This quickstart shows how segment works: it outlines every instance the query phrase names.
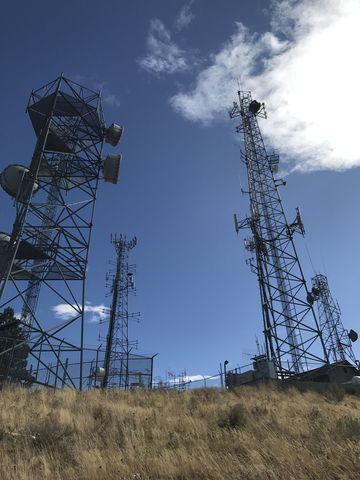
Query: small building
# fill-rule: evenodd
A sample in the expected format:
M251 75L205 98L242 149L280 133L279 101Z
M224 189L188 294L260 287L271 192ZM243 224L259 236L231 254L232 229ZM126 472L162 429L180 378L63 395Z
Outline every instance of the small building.
M358 369L348 361L344 359L344 361L337 362L330 364L326 364L318 368L292 376L290 380L295 380L309 382L333 383L340 384L344 383L351 382L353 377L359 375L360 373Z
M320 384L333 384L344 385L353 383L353 378L360 375L359 369L346 360L330 364L326 364L318 368L297 374L283 380L278 379L275 366L273 361L267 359L266 355L258 355L253 358L253 370L246 371L242 373L237 369L230 371L226 374L226 386L230 389L239 386L259 383L265 381L278 381L285 387L286 385L309 386L316 383L320 389Z
M225 379L226 387L230 389L242 385L251 384L263 381L270 380L276 380L277 376L275 366L273 361L267 359L266 355L258 355L252 358L253 362L253 369L242 373L237 369L228 372Z

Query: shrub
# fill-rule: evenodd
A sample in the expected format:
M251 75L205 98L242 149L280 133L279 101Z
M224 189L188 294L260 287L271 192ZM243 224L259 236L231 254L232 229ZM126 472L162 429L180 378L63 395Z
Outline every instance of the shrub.
M344 439L355 441L360 441L360 421L358 418L354 418L347 416L341 418L336 421L335 426L333 430L333 434L338 436Z
M245 407L241 403L237 403L231 407L228 411L224 412L219 421L218 425L223 428L239 428L244 427L247 423L247 413Z
M330 384L328 388L324 391L324 395L327 400L334 402L340 402L344 399L345 393L344 389L343 389L337 385L333 384Z

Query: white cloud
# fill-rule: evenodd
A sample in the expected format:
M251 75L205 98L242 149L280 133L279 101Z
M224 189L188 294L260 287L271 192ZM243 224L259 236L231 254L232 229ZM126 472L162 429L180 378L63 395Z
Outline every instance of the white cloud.
M360 82L360 67L357 50L360 43L360 2L356 0L304 0L300 2L293 0L284 0L272 4L271 31L261 34L252 34L239 22L236 27L236 31L219 52L211 57L211 65L200 72L191 91L178 93L170 99L171 106L187 119L206 123L218 118L225 118L226 112L236 98L237 82L239 78L243 88L252 91L255 99L266 102L269 119L261 123L262 131L272 145L289 163L289 168L304 171L323 169L342 170L360 165L360 137L357 126L360 97L358 93Z
M193 375L185 376L184 379L185 382L190 382L188 383L194 382L205 381L211 378L211 376L207 375L203 375L197 374L199 375Z
M108 89L104 88L102 91L102 99L104 103L112 106L119 107L120 107L120 101L118 97L113 93L111 93Z
M109 308L103 304L99 305L93 305L89 302L86 302L84 310L85 310L86 317L89 323L97 323L103 320L108 317L109 313ZM79 315L79 311L75 305L63 304L59 304L52 307L52 310L57 318L63 321L69 320Z
M155 19L150 22L150 29L147 41L148 54L139 61L140 66L151 73L158 74L174 74L174 73L188 70L189 66L186 52L181 49L176 43L172 41L170 32L165 27L163 23L159 19Z
M201 381L205 381L209 379L211 379L214 377L207 375L196 374L194 375L186 375L181 377L170 379L169 382L171 384L176 384L184 382L187 383L197 382Z
M175 27L177 31L179 31L183 30L188 27L191 22L192 22L194 18L194 14L191 11L191 7L193 3L193 0L190 0L189 2L182 7L175 19L174 24Z

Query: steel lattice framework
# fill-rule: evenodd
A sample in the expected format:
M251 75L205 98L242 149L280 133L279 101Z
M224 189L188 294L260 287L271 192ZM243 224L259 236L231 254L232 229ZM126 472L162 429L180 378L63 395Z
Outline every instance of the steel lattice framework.
M137 238L128 241L125 236L120 235L119 237L115 236L111 240L115 248L116 254L116 266L114 275L111 284L112 301L110 313L108 332L106 339L106 349L104 363L104 376L101 383L102 388L109 388L113 387L127 389L130 387L129 380L136 372L131 371L130 366L131 353L132 349L137 347L137 341L129 341L129 319L138 320L140 313L129 313L129 294L136 294L136 289L133 276L135 269L135 265L131 265L128 260L129 252L137 245Z
M25 300L23 304L21 315L21 322L27 326L27 333L30 337L31 328L33 321L33 317L32 312L36 312L38 302L41 288L41 280L38 278L41 273L43 266L43 260L33 260L30 272L31 276L25 294ZM55 177L52 182L47 199L46 211L42 223L42 227L39 231L39 237L35 243L45 245L50 243L53 233L52 225L55 220L60 194L60 185L58 185L59 179Z
M324 343L328 353L329 359L333 362L339 362L347 360L357 366L357 362L352 347L348 332L343 327L340 308L333 298L328 284L328 280L326 276L322 274L317 274L312 278L313 292L317 301L319 321L323 336Z
M86 272L96 196L102 162L101 154L106 131L103 116L100 93L92 91L62 76L31 93L27 109L37 140L28 173L24 177L15 201L16 218L8 244L1 244L0 267L0 310L6 306L23 305L21 319L27 331L31 368L37 383L51 385L60 384L82 389L83 383L83 357ZM60 303L67 312L61 324L56 324L49 315L51 307ZM43 310L40 315L36 311L41 286L43 298L47 301L47 313ZM72 362L77 362L77 372L70 372L67 366Z
M241 117L241 125L236 128L237 132L243 134L245 152L241 155L247 171L251 215L240 221L235 217L236 232L243 228L250 228L252 237L244 242L248 250L255 253L255 258L249 261L252 271L257 274L260 292L267 357L273 360L281 378L304 371L328 362L328 357L309 294L294 243L293 238L295 232L305 234L299 210L293 223L288 223L283 208L278 189L285 182L275 178L279 159L277 155L267 155L257 117L266 117L264 105L253 100L250 91L238 91L238 103L234 103L229 117Z

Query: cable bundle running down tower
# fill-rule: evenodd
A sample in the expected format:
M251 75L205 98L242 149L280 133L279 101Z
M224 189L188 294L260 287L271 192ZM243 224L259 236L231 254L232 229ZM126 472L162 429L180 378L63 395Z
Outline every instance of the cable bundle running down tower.
M341 318L341 313L339 305L335 301L332 296L329 287L327 277L321 274L317 274L312 278L313 294L317 302L320 326L323 336L324 341L328 354L330 360L334 362L339 362L347 360L357 366L357 361L353 351L351 342L357 341L358 335L353 329L348 332L344 329Z
M135 294L136 290L134 275L135 266L128 263L128 253L137 245L137 238L127 241L125 236L120 235L120 237L115 236L111 238L111 243L114 245L117 257L115 273L111 285L112 300L108 330L106 341L106 349L104 363L104 374L101 383L102 388L116 387L126 389L130 388L129 379L132 373L129 369L130 363L130 353L132 349L137 347L137 342L129 341L128 323L130 319L138 320L140 313L134 313L130 314L128 308L128 298L130 293Z
M245 240L245 248L256 255L249 260L252 271L257 274L260 292L267 358L274 362L279 376L285 378L328 362L328 356L316 316L312 306L313 302L312 294L308 291L293 239L294 233L298 232L304 235L304 227L298 208L295 220L291 224L287 221L279 194L278 187L285 184L284 180L274 178L278 168L279 156L274 154L268 156L258 123L258 117L267 118L264 105L252 99L250 91L238 91L239 103L234 102L229 118L241 117L241 125L236 128L237 133L243 133L245 152L240 156L247 169L250 205L250 216L240 221L234 216L237 234L241 228L250 228L253 237Z

